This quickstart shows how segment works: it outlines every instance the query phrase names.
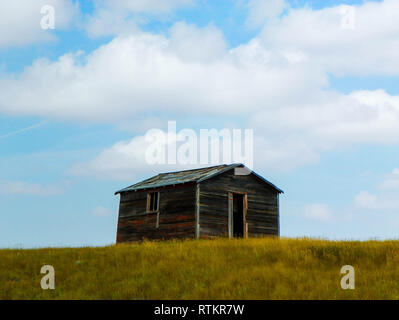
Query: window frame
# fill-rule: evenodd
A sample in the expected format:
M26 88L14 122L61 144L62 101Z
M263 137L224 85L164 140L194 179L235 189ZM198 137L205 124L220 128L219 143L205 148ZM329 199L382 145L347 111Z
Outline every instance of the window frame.
M146 212L149 213L155 213L159 212L160 197L160 193L159 191L155 191L153 192L148 192L147 195L147 199ZM153 194L157 194L156 210L151 210L152 195L155 195Z

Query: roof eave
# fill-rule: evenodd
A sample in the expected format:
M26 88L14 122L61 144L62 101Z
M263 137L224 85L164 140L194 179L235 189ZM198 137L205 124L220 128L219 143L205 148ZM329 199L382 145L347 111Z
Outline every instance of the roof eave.
M284 191L279 188L272 183L261 176L255 172L253 171L250 172L256 176L256 177L260 179L273 188L280 193L283 193L284 195Z
M176 182L165 184L158 186L145 187L139 188L141 187L131 189L127 188L125 188L116 192L115 191L115 195L119 193L126 192L140 191L147 190L162 188L167 187L178 185L180 185L192 183L196 184L196 181L186 181L182 182Z
M259 179L275 190L279 193L283 193L285 192L252 170L248 169L244 164L240 163L236 163L236 164L227 165L224 169L205 176L197 180L188 181L182 182L178 182L174 181L173 183L170 183L159 186L146 187L140 188L141 187L129 189L135 185L133 185L115 192L115 195L120 194L124 192L131 192L147 190L152 189L165 187L174 185L178 185L188 183L192 183L197 184L212 178L223 173L235 168L239 167L243 167L246 168Z

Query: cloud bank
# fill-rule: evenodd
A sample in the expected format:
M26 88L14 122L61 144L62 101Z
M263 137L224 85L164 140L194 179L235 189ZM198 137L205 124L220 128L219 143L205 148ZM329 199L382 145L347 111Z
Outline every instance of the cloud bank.
M2 74L0 78L0 113L21 116L33 116L81 122L118 124L129 120L132 126L142 127L140 120L149 114L170 119L201 116L222 119L227 115L241 119L237 125L254 128L256 157L264 168L293 168L300 165L317 162L321 152L360 144L399 144L399 96L391 95L382 89L370 91L360 90L345 94L328 89L329 75L399 75L399 23L394 13L399 10L399 3L394 0L379 2L367 2L355 7L356 22L353 30L342 28L342 5L319 10L308 8L294 9L277 0L268 12L274 17L253 18L257 24L264 23L259 35L238 47L229 47L221 31L211 25L200 28L182 21L176 23L164 34L156 34L128 28L121 32L114 30L117 35L112 41L87 54L80 52L65 54L55 61L39 59L21 73L10 75ZM130 148L132 143L140 143L142 135L130 141L122 141L103 151L91 164L102 172L106 171L108 158L116 152L129 160L119 162L120 169L131 168L125 164L143 157L138 148ZM192 1L177 1L165 2L159 7L158 1L103 2L97 8L112 7L111 13L124 12L153 12L155 7L166 12L183 5L190 5ZM249 4L252 9L266 4L261 1L253 1Z

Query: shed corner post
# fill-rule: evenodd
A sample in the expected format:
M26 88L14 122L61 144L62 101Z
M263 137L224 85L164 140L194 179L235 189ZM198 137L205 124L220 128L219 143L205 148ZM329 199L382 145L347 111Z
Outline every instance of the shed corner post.
M243 199L243 214L244 232L244 238L248 238L248 224L247 220L248 204L248 195L249 194L245 193Z
M228 192L228 235L229 239L233 238L233 194L232 192Z
M195 219L196 223L195 228L195 238L198 239L200 238L200 185L198 182L196 185L196 201L195 206L196 210L195 215Z
M277 193L277 228L278 226L277 232L277 236L280 237L280 193Z
M119 232L119 228L120 212L122 196L122 193L116 193L114 194L117 195L119 194L120 198L119 200L118 211L118 215L116 227L116 242L114 243L118 244L119 242L120 235Z

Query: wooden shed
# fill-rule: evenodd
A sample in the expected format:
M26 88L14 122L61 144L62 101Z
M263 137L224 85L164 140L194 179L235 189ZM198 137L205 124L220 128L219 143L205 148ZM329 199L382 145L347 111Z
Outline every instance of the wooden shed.
M269 235L279 236L279 195L283 191L259 175L240 164L230 164L176 172L162 173L114 193L120 195L120 202L117 233L117 243L134 241L179 238L244 237L251 237Z

